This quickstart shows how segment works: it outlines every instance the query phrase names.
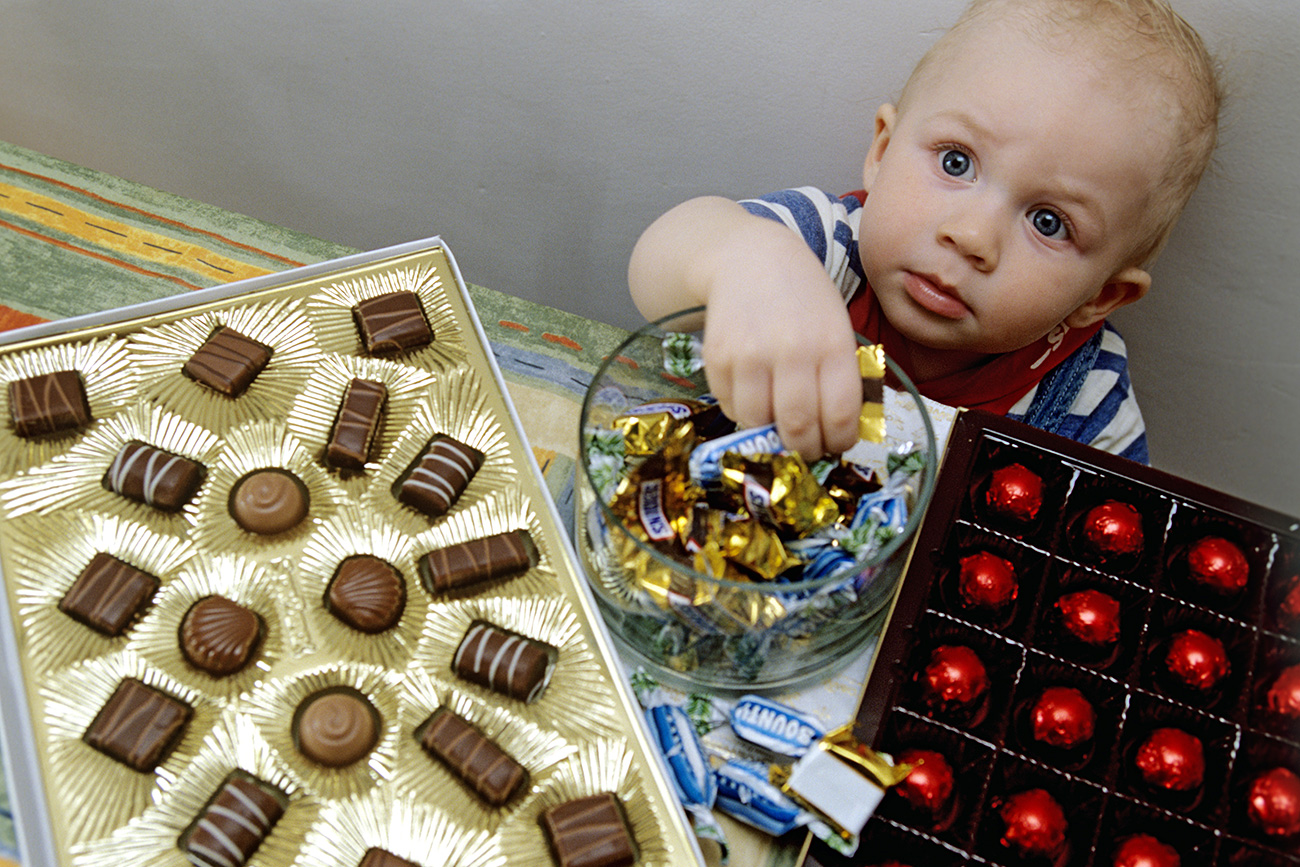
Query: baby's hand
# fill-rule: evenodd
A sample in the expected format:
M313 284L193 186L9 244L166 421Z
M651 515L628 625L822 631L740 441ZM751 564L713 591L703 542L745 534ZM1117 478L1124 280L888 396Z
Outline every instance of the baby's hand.
M811 461L825 454L845 451L857 441L857 419L862 405L862 387L855 354L856 342L843 300L818 261L797 236L790 232L791 246L776 251L770 244L732 261L732 266L717 274L708 295L703 351L709 385L727 415L746 428L774 422L784 443Z
M848 449L856 442L862 390L855 354L856 342L843 299L821 264L799 235L779 223L749 214L737 203L716 197L703 197L682 203L654 222L639 239L629 264L629 287L641 313L652 320L702 303L705 307L704 361L710 386L727 415L746 427L776 422L782 440L809 460Z

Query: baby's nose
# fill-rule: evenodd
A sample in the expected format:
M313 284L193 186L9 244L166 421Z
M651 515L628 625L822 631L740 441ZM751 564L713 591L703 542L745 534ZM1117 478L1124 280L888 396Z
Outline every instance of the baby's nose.
M959 210L954 210L938 226L938 240L941 245L950 247L964 257L978 270L987 272L996 268L998 255L998 235L995 216L977 207L969 207Z

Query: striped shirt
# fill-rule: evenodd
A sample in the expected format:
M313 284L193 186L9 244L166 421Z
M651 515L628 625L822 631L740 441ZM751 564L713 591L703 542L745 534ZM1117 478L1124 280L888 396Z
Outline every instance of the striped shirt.
M1126 345L1118 332L1108 323L1096 335L1032 386L1008 411L1008 417L1144 464L1149 461L1144 423L1128 377ZM801 235L820 260L847 303L866 282L858 251L861 202L853 195L838 197L813 187L801 187L739 202L750 213L781 222Z

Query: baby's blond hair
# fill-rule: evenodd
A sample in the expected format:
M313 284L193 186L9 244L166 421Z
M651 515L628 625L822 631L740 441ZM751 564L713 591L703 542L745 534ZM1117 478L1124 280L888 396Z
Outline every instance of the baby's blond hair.
M968 32L985 23L1018 15L1031 35L1062 34L1101 37L1086 44L1091 50L1107 52L1116 59L1129 61L1164 85L1163 90L1173 102L1171 144L1166 169L1152 197L1143 229L1134 240L1128 264L1145 265L1154 260L1167 241L1175 223L1211 161L1216 142L1223 91L1218 64L1197 32L1164 0L973 0L956 22L920 59L907 81L897 104L900 112L906 109L909 94L926 76L927 71L950 55Z

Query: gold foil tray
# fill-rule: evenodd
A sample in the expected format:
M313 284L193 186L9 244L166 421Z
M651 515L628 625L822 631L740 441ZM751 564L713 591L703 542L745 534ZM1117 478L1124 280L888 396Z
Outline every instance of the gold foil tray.
M0 712L24 865L184 865L180 840L224 780L234 772L255 776L284 793L285 812L248 862L261 867L351 867L375 846L424 866L550 864L539 815L564 800L611 790L623 804L641 865L680 865L699 856L549 498L453 259L436 238L143 305L14 332L0 352L0 557L5 591L0 601ZM88 745L83 736L118 685L134 678L190 706L191 717L156 769L139 772ZM446 706L471 722L528 770L528 783L503 808L490 807L419 745L418 730L436 708ZM487 621L543 643L554 652L545 692L530 703L504 697L455 676L451 661L461 637L474 621ZM521 528L537 548L537 564L526 573L451 596L434 596L421 585L417 563L426 552L461 541ZM297 749L292 723L303 700L324 690L363 694L376 713L377 743L363 759L338 769L317 764ZM107 552L160 579L157 591L120 636L104 635L59 610L60 602L90 559ZM222 677L191 666L179 648L180 624L193 603L215 594L256 611L264 632L247 667ZM101 484L119 448L133 439L199 462L206 470L198 493L174 514L126 499ZM406 604L396 625L377 634L360 633L325 609L325 592L340 561L357 554L378 557L398 569L406 585ZM75 431L44 438L19 437L9 416L8 382L71 368L81 373L93 420ZM450 435L483 453L485 461L447 514L433 520L397 501L393 487L437 434ZM388 389L386 413L364 472L346 475L326 467L322 456L345 389L352 378L381 380ZM267 467L292 472L307 490L310 511L295 528L272 535L249 533L230 516L231 491L246 474ZM352 315L358 301L398 290L414 292L435 335L430 345L394 356L368 356ZM181 374L189 357L221 325L272 349L270 361L239 398L222 395Z

